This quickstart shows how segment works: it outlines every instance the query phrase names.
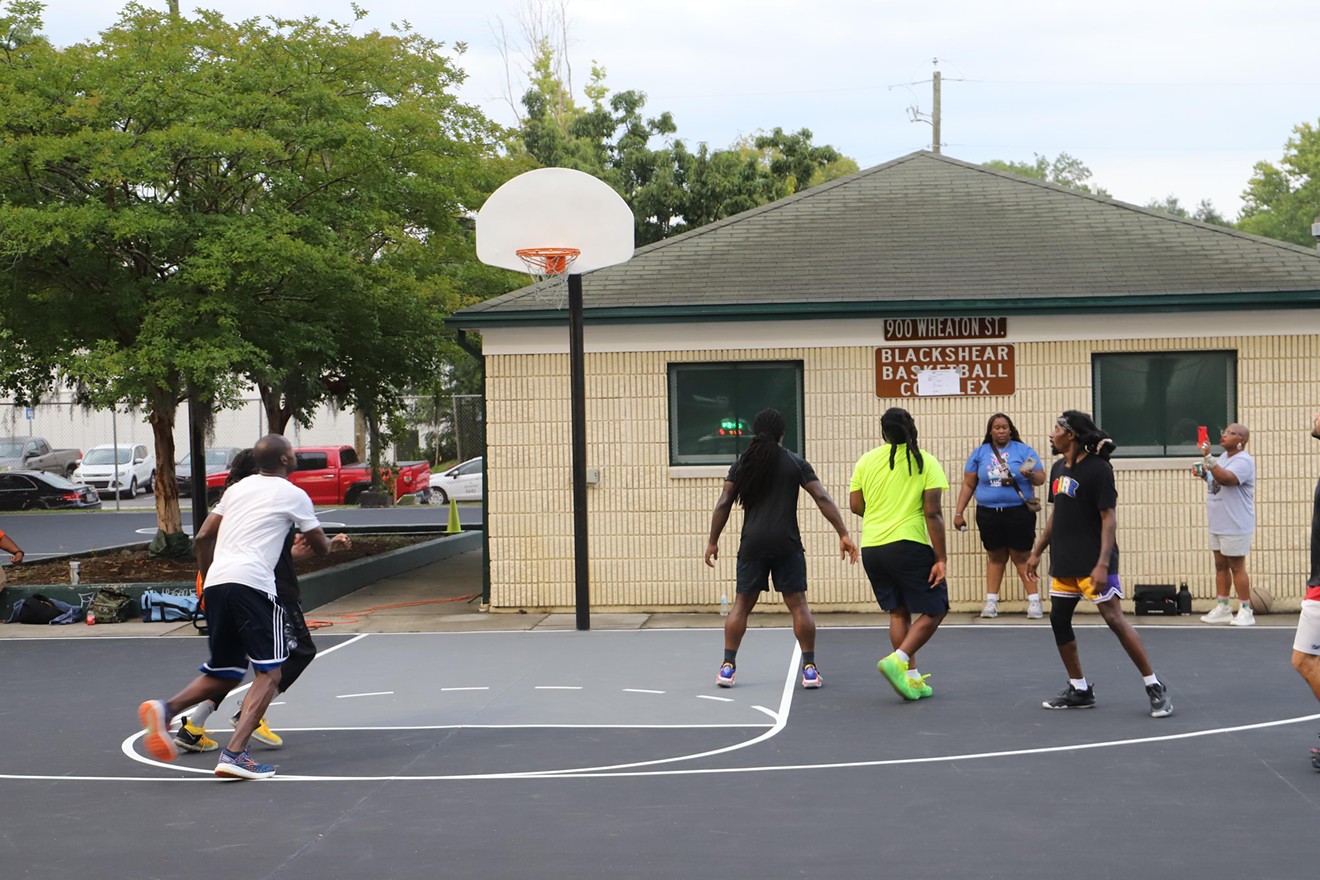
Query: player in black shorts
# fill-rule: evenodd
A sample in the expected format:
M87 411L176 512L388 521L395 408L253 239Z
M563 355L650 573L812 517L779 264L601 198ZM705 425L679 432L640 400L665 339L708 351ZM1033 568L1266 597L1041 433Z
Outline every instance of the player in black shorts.
M786 421L777 410L765 409L755 415L752 426L754 436L746 450L730 468L713 515L704 561L711 568L718 557L718 540L736 500L744 507L744 520L738 554L736 599L725 622L724 658L717 674L717 685L730 688L734 683L737 652L745 632L748 617L762 593L768 591L771 579L792 615L794 632L802 652L802 687L819 688L823 682L814 658L815 625L804 594L807 588L805 556L797 521L798 488L804 488L839 535L840 556L855 564L859 554L838 508L808 462L782 447Z

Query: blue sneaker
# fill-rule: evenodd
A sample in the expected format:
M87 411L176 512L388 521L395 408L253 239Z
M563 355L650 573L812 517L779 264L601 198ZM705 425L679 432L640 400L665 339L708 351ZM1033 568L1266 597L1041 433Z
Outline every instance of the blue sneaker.
M264 779L274 776L277 769L272 765L258 763L252 759L246 750L238 754L223 748L218 763L214 771L215 776L244 779Z
M734 686L735 672L735 667L733 663L725 662L721 666L717 675L717 685L726 688Z
M820 688L823 684L823 680L815 664L807 664L802 671L802 687L806 689Z

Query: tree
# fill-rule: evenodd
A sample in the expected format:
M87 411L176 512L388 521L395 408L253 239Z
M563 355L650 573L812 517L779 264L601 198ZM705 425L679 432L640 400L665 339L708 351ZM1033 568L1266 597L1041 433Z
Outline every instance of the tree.
M163 545L185 548L175 484L173 428L178 402L191 397L222 404L234 395L244 374L287 393L296 372L305 389L333 373L347 381L350 399L380 423L399 402L393 389L417 380L437 359L432 337L465 272L454 241L467 235L463 218L499 175L488 164L499 145L496 127L452 94L463 76L441 44L404 29L355 35L351 25L308 19L227 22L219 13L201 11L192 20L130 4L97 41L58 50L39 38L41 4L16 0L0 22L0 248L7 270L0 289L0 316L0 332L9 344L0 356L6 382L31 398L58 374L85 389L91 402L140 404L152 425L159 465L155 506Z
M1161 211L1177 217L1192 219L1202 222L1231 228L1232 224L1217 211L1210 200L1204 199L1200 202L1194 212L1190 212L1181 206L1179 199L1174 194L1170 194L1162 200L1151 200L1145 207L1155 210Z
M1302 123L1293 128L1293 136L1287 141L1284 156L1277 166L1265 161L1256 163L1253 174L1243 195L1244 207L1238 223L1239 230L1305 246L1314 245L1311 226L1320 216L1320 129L1309 123Z
M1091 170L1080 160L1063 151L1053 160L1049 160L1045 155L1035 154L1034 162L1012 162L1001 160L994 160L984 163L985 167L1007 172L1107 198L1111 197L1110 193L1101 187L1087 183L1092 175Z

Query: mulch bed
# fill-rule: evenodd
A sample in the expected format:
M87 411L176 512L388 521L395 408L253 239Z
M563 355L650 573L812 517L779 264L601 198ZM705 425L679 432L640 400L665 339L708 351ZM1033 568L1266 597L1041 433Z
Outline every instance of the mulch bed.
M158 559L150 556L144 547L76 557L80 563L80 582L95 584L192 582L196 577L196 562L191 559ZM434 539L439 535L353 537L353 546L346 551L336 552L324 559L315 558L294 562L297 574L305 574ZM4 570L9 585L49 585L70 583L69 559L55 562L35 562L9 566Z

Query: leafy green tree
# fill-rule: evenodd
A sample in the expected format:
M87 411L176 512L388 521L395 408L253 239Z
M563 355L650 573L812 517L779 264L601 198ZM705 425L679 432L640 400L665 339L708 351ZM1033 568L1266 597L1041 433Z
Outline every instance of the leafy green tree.
M1179 199L1171 193L1162 200L1151 200L1145 207L1155 210L1159 210L1177 217L1192 219L1202 222L1231 228L1232 224L1217 211L1210 200L1204 199L1199 203L1195 211L1190 212L1180 204Z
M0 19L0 251L7 271L0 283L3 382L34 398L59 374L86 390L91 403L141 405L153 427L158 463L157 517L166 548L185 548L173 471L176 405L191 396L222 404L235 395L244 374L271 388L317 388L331 374L347 382L349 398L380 425L400 402L394 389L418 380L437 360L433 338L441 313L462 300L464 215L500 176L489 161L499 145L496 127L453 95L463 75L443 46L404 27L391 34L353 34L353 26L314 19L227 21L215 11L184 18L130 4L97 41L57 50L41 37L40 3L14 0Z
M1311 226L1320 216L1320 129L1308 122L1297 125L1287 143L1282 160L1276 165L1263 161L1254 165L1254 172L1243 195L1244 207L1237 226L1244 231L1305 246L1314 245Z
M677 126L672 114L645 115L646 95L636 91L609 92L603 67L593 66L585 92L590 105L579 107L558 75L557 55L549 40L542 40L534 57L523 102L526 112L520 135L528 155L539 165L569 167L598 176L617 190L635 214L637 244L641 246L763 204L857 170L856 164L832 147L814 145L810 130L787 133L780 127L715 152L700 143L694 152L676 136Z
M983 164L987 167L1050 183L1107 198L1111 197L1110 193L1101 187L1088 183L1092 176L1091 170L1080 160L1065 152L1061 152L1053 161L1040 154L1032 154L1036 157L1033 162L1012 162L1001 160L993 160Z

